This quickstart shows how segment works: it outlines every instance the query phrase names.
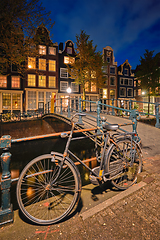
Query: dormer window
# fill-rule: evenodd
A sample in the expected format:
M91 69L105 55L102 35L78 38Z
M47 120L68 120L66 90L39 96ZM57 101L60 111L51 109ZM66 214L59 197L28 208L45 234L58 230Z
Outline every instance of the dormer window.
M128 69L125 68L124 71L124 75L128 75L126 76L130 75L127 73L129 73Z
M68 54L72 54L72 48L71 47L67 47L67 52Z
M52 55L56 55L56 48L54 47L49 47L49 54Z

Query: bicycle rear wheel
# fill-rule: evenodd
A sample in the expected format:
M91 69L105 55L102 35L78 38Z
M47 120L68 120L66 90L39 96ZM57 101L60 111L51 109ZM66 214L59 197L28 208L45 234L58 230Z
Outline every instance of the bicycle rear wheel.
M34 159L25 167L20 176L17 186L17 200L20 208L23 214L29 219L33 222L43 225L51 224L56 223L65 218L73 209L80 195L81 186L81 182L79 173L76 167L72 161L68 158L64 161L64 165L60 168L61 161L63 160L62 154L54 153L51 155L49 154L40 156Z
M105 167L105 173L109 173L109 177L112 178L111 182L113 186L121 190L124 190L128 188L135 183L136 183L138 173L140 173L142 169L142 157L140 149L138 145L134 141L129 138L123 138L125 139L120 139L116 142L116 146L115 144L111 144L108 150L106 155L108 156L107 159Z

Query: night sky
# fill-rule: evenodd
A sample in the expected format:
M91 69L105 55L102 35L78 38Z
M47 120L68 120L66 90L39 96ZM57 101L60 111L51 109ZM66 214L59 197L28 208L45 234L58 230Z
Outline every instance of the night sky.
M114 51L115 60L119 66L121 64L127 59L134 70L139 63L140 57L144 54L146 48L150 51L155 50L154 54L160 52L160 0L86 0L41 0L47 11L51 11L51 18L54 23L55 20L55 25L54 25L50 35L53 42L64 43L68 40L72 40L75 44L76 40L76 34L80 34L80 30L84 30L90 36L90 40L93 40L93 44L97 46L97 51L102 51L103 47L110 46Z

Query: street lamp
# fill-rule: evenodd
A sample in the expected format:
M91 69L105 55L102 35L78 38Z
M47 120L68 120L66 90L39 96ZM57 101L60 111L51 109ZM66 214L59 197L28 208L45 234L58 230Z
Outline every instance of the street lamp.
M71 88L69 86L67 89L67 93L71 94L69 93L71 93Z

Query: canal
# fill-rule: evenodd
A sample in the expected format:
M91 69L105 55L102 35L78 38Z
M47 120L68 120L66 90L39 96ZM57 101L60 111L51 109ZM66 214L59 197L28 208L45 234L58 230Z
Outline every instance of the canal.
M11 179L18 178L20 174L20 173L25 166L29 162L34 158L40 155L49 153L52 151L63 153L66 143L67 139L63 139L59 137L52 139L51 137L50 139L38 140L29 141L25 142L13 143L10 150L11 154L12 154L10 167L11 175ZM72 141L70 145L70 150L82 160L90 158L95 156L94 146L94 142L89 139L82 139L80 140ZM83 166L79 165L78 164L78 168L80 172L83 186L89 183L90 183L89 178L89 171L84 168ZM13 208L14 210L18 209L18 207L16 197L16 188L17 182L12 182L11 189L11 203L13 204ZM88 166L93 167L97 166L97 163L98 162L95 161L88 163ZM1 178L2 170L0 165L0 180ZM1 205L1 197L0 199L0 207ZM1 156L2 151L1 149L0 154ZM77 138L77 133L76 136Z

